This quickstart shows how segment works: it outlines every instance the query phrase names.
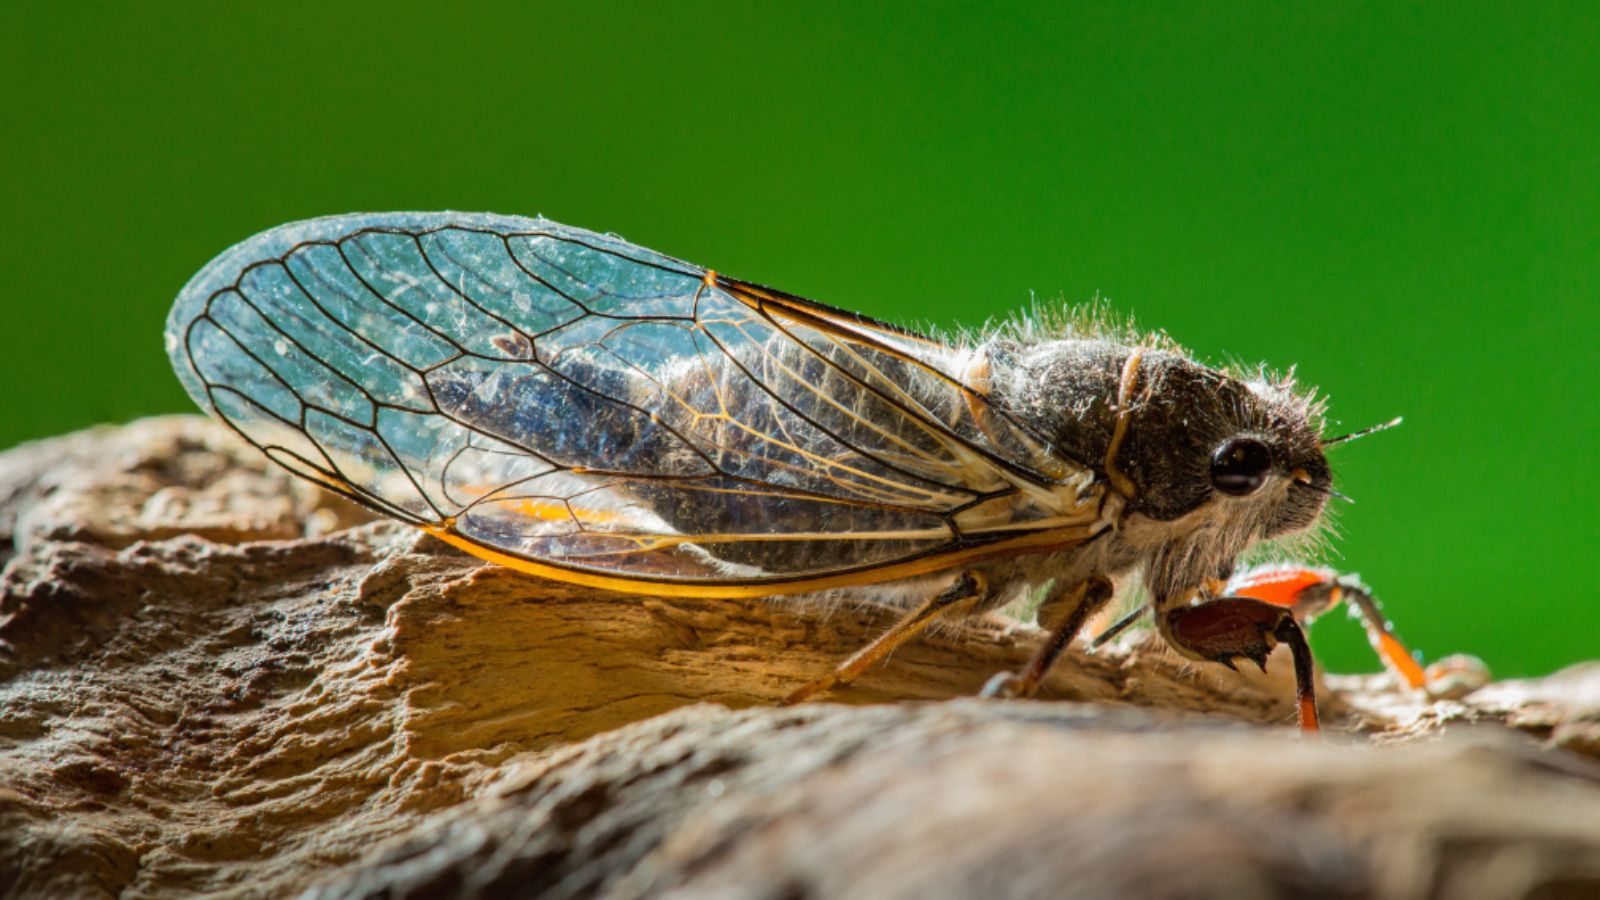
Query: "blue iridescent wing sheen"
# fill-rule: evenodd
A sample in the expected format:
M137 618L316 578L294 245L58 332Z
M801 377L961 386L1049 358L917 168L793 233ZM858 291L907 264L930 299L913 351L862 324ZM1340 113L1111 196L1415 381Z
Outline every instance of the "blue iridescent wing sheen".
M282 226L243 242L209 264L184 288L167 323L168 354L188 392L199 404L289 470L403 521L458 536L470 544L564 569L664 581L758 583L864 570L1014 536L1030 526L1005 510L1019 490L1052 482L1028 463L1037 450L1024 425L1005 418L952 373L956 351L916 334L733 279L603 235L538 219L470 213L392 213L330 217Z

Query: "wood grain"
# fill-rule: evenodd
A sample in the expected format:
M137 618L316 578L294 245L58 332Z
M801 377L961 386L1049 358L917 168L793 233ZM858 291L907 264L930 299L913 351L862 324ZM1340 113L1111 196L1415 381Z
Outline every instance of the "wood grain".
M1600 666L1583 666L1537 681L1496 683L1454 701L1401 693L1383 676L1328 678L1323 688L1331 733L1319 743L1295 735L1288 661L1274 658L1265 677L1191 666L1136 635L1095 655L1073 651L1049 678L1045 701L993 703L969 699L993 672L1021 665L1041 636L1031 625L996 617L934 634L897 652L887 666L821 704L785 709L773 703L859 646L888 620L881 611L775 602L630 597L542 582L482 564L402 527L380 522L268 468L203 419L179 416L77 434L0 453L0 895L9 896L441 896L967 896L972 895L1478 897L1595 895L1600 879Z

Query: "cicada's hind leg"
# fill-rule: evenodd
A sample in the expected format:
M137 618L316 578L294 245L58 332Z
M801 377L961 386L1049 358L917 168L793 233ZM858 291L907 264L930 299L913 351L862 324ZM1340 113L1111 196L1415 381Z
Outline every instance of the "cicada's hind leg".
M986 697L1028 697L1036 693L1044 678L1071 642L1093 615L1100 611L1112 597L1115 588L1109 580L1097 577L1049 597L1039 610L1038 621L1049 630L1049 637L1021 672L1001 672L992 677L980 694Z
M946 589L909 612L880 636L839 664L831 673L796 690L785 699L786 704L800 703L817 694L833 689L847 686L899 647L922 633L936 620L943 616L958 615L972 609L987 596L987 586L984 579L975 572L968 570Z

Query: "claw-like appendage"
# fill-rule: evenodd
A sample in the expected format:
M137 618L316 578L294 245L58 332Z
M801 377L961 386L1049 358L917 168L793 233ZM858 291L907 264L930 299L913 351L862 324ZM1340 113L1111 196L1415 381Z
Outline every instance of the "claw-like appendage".
M1210 661L1225 662L1241 657L1262 666L1278 642L1275 632L1282 620L1292 617L1292 613L1282 607L1248 598L1224 597L1195 605L1176 608L1167 613L1172 636L1185 648Z
M1194 605L1175 608L1166 613L1169 633L1174 641L1199 657L1235 668L1233 660L1243 658L1255 663L1264 673L1268 656L1280 642L1289 644L1293 653L1297 686L1297 709L1302 730L1309 732L1319 729L1314 692L1312 658L1303 631L1289 608L1245 597L1223 597Z
M980 691L979 696L988 699L1016 699L1032 693L1026 689L1025 679L1016 673L1004 671L997 673L988 680Z

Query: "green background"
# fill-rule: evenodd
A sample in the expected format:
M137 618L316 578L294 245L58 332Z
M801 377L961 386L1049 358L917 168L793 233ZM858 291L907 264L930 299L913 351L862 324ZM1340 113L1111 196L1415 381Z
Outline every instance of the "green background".
M1377 587L1404 636L1431 659L1455 650L1478 653L1501 675L1540 673L1599 653L1600 491L1596 296L1600 289L1600 17L1594 4L1372 4L1037 5L671 4L486 6L275 2L270 4L7 4L0 26L3 204L0 315L0 446L106 421L192 408L168 369L160 338L165 310L187 277L229 244L285 220L356 210L460 208L545 215L838 305L901 321L974 324L1039 298L1080 302L1099 294L1210 358L1290 364L1331 396L1335 427L1354 428L1404 413L1405 427L1338 452L1339 486L1360 501L1339 513L1341 561ZM1340 616L1315 635L1331 669L1373 668L1357 630Z

